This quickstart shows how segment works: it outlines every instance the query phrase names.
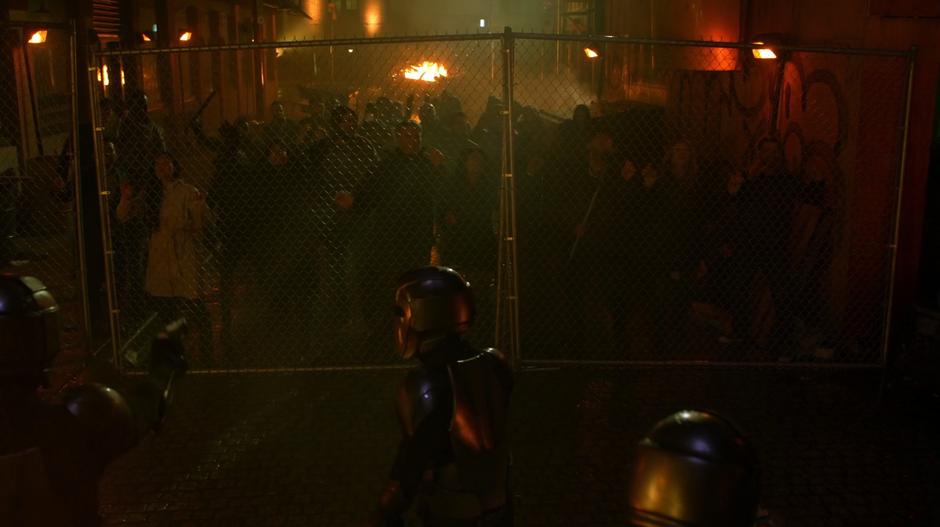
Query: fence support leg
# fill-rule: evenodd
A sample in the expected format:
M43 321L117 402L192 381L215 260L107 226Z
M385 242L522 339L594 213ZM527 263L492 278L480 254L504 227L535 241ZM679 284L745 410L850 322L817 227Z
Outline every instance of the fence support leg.
M893 225L890 244L888 248L890 252L890 261L885 306L882 347L880 361L881 367L886 367L889 359L889 350L891 343L891 327L893 319L893 315L897 259L897 246L899 238L903 192L907 159L907 145L909 137L911 102L913 86L916 50L912 48L908 61L907 82L904 107L902 139L899 163L899 169L895 199Z
M513 141L513 129L514 37L510 27L506 27L502 39L503 83L502 170L500 198L500 219L499 234L500 238L498 283L497 284L498 303L497 314L497 342L509 356L514 369L518 369L521 364L519 337L519 314L518 299L517 234L515 196ZM506 325L505 332L502 326L503 321ZM504 333L508 340L502 341Z

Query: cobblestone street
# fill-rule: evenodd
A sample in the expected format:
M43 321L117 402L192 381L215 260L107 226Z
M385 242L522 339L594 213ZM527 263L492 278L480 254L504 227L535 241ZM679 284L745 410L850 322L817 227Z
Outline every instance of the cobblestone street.
M937 424L898 403L879 403L879 374L865 371L662 368L623 369L574 368L529 370L519 374L514 403L514 477L517 525L623 525L625 489L635 443L660 418L682 407L713 408L737 421L759 447L763 469L763 502L779 526L940 525L940 492ZM113 466L102 485L102 512L108 525L296 525L343 526L363 524L391 463L398 432L391 401L400 370L282 374L192 375L185 380L165 430Z

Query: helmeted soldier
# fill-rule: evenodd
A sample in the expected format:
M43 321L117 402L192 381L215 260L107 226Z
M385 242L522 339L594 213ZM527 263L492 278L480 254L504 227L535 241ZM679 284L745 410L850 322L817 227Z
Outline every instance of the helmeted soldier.
M752 527L757 520L759 492L756 455L749 442L731 422L711 412L684 410L669 416L658 423L639 444L628 497L630 516L628 525L636 527Z
M398 388L397 407L402 437L388 483L381 497L379 506L372 518L372 525L402 525L402 515L412 504L426 526L508 526L513 522L509 483L510 455L508 437L508 416L512 376L504 356L496 349L476 350L462 338L473 324L475 309L470 284L453 269L430 266L407 272L400 277L395 295L396 346L403 359L417 358L421 365L411 370Z
M97 496L98 479L111 461L138 443L144 435L161 424L174 381L185 369L180 341L168 333L161 334L151 349L150 376L134 381L123 378L112 368L102 365L87 368L78 378L81 383L67 386L52 400L38 397L37 391L46 381L46 373L59 349L58 334L58 307L54 298L38 279L5 274L0 277L0 431L0 525L19 526L31 525L84 527L98 525Z

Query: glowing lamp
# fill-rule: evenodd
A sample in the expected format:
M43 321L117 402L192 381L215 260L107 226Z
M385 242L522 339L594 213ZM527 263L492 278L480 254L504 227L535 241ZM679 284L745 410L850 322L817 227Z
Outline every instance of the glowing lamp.
M585 56L589 59L594 59L599 57L599 53L594 49L590 47L586 47L585 49L584 47L584 52Z
M183 42L187 42L191 40L193 35L191 31L185 31L181 33L179 37L179 41Z
M770 59L777 59L777 54L770 48L753 48L752 51L753 57L757 59L767 60ZM760 45L764 45L764 42L754 42L753 44L760 46Z
M143 42L151 42L152 40L148 34L146 33L142 33L141 36Z
M41 44L46 42L47 34L47 30L38 30L31 35L27 43L34 44Z

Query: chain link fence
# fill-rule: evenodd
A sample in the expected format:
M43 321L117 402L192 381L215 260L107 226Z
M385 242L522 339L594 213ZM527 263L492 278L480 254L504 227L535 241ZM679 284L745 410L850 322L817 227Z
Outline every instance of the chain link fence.
M717 44L618 40L582 41L523 35L516 38L515 102L558 117L560 124L516 138L523 351L525 359L619 361L813 362L879 364L882 355L909 67L908 55L776 48L761 50Z
M121 352L133 356L160 324L182 315L191 321L190 344L197 367L240 369L366 367L392 365L390 299L396 274L431 261L464 271L478 292L480 318L473 337L481 346L519 337L522 358L529 361L708 361L757 363L791 360L878 364L882 349L909 58L906 54L774 49L776 59L762 60L747 46L606 39L597 42L557 36L510 34L427 38L347 40L99 52L95 84L110 222L111 278ZM513 317L518 283L519 319Z
M501 143L499 104L502 76L497 38L487 37L428 41L294 43L249 49L141 50L100 55L97 84L110 213L114 301L119 315L121 353L132 356L162 324L182 315L188 319L191 355L197 369L293 369L392 365L392 293L398 273L433 261L465 272L476 288L481 314L472 337L481 345L493 345Z
M40 28L0 23L0 143L0 272L36 276L48 287L60 304L62 315L60 342L66 352L62 359L79 358L87 351L86 304L83 291L75 165L72 147L75 76L71 59L74 55L73 33L70 29L44 27Z

